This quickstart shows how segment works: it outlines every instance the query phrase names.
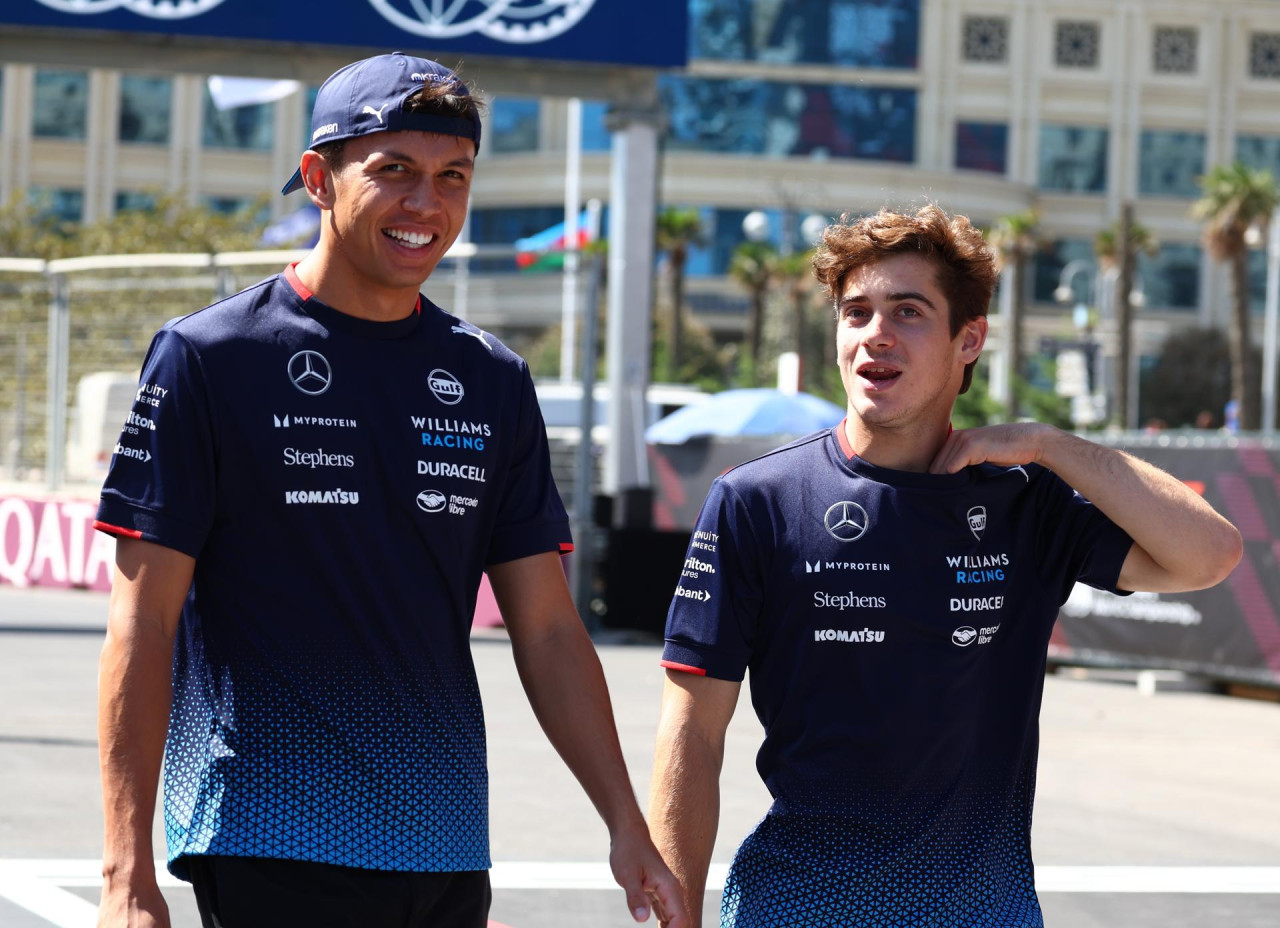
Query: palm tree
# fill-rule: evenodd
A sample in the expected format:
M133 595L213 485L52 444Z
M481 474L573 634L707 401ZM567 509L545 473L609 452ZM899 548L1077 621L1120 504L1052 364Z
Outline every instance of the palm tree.
M672 315L667 364L667 378L672 381L679 380L682 362L685 271L689 248L704 244L700 217L697 209L668 207L659 214L656 221L656 242L658 252L666 254L669 263Z
M729 268L730 276L747 288L751 296L752 304L748 338L751 377L754 382L758 373L763 330L766 297L770 285L777 276L779 257L776 247L766 242L743 241L734 249Z
M1252 226L1265 224L1280 203L1280 189L1270 171L1252 169L1239 161L1229 166L1217 165L1199 180L1204 196L1192 206L1192 216L1205 222L1203 239L1214 259L1229 263L1231 270L1233 308L1229 330L1229 344L1231 364L1231 397L1238 405L1241 428L1249 429L1259 427L1259 415L1253 391L1247 388L1245 367L1248 362L1250 345L1247 232Z
M1130 377L1132 360L1133 297L1133 281L1136 258L1140 252L1152 258L1158 253L1160 246L1153 232L1132 219L1132 204L1125 203L1122 218L1111 226L1098 232L1094 240L1094 250L1104 271L1119 267L1116 300L1119 339L1115 411L1114 420L1127 428L1136 428L1136 423L1129 420L1130 390Z
M987 234L987 240L998 256L1002 271L1009 270L1002 284L1011 288L1010 314L1007 337L1011 377L1008 387L1007 417L1011 421L1017 418L1018 410L1014 384L1022 374L1022 352L1023 330L1026 308L1026 273L1029 261L1040 248L1036 234L1038 216L1034 210L1000 217Z
M806 354L805 335L807 311L811 303L816 284L813 274L812 264L814 248L781 256L777 260L777 276L784 284L791 303L791 347L796 352L800 365L798 387L803 390Z

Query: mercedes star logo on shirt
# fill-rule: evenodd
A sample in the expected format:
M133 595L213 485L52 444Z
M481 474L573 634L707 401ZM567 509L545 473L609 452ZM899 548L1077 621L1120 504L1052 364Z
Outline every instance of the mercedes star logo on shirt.
M869 527L869 518L864 508L854 501L840 501L829 507L824 516L824 522L826 529L831 536L842 542L852 542L861 537Z
M287 369L290 382L300 391L309 395L318 395L324 393L329 388L332 379L331 368L326 358L318 352L311 350L298 351L290 360Z

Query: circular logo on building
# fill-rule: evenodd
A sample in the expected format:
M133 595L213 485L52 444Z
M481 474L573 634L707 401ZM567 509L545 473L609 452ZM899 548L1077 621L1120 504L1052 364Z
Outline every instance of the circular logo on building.
M594 4L596 0L454 0L448 3L435 2L428 4L419 0L369 0L370 5L389 22L410 33L429 38L451 38L479 32L490 39L516 44L528 44L542 42L558 36L577 24Z
M419 493L416 498L416 502L419 508L428 513L434 513L442 511L445 507L448 498L443 494L436 490L426 490Z
M824 516L824 525L831 536L842 542L856 541L868 530L870 522L869 517L862 505L852 501L840 501L829 507Z
M35 0L40 4L60 12L78 15L93 15L120 9L153 19L174 20L194 17L205 13L221 4L225 0Z
M309 395L320 395L328 390L332 381L331 368L326 358L316 350L302 350L293 355L288 363L287 372L291 383L300 391Z
M465 391L461 383L448 371L441 369L433 369L428 376L428 384L431 391L439 401L448 405L454 405L460 402L465 395Z
M963 626L956 629L952 634L951 639L956 646L966 647L974 641L978 635L977 631L973 627Z

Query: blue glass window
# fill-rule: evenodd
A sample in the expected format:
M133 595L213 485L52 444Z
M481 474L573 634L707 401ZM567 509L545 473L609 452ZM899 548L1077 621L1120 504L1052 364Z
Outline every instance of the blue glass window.
M1280 178L1280 137L1241 135L1236 139L1236 160L1256 170L1270 170L1275 177Z
M695 58L789 64L795 63L840 65L846 67L912 69L918 67L921 0L730 0L690 0L690 57Z
M1056 303L1054 292L1060 283L1062 272L1070 262L1080 259L1089 261L1089 268L1073 275L1067 283L1073 290L1073 302L1094 305L1095 277L1099 270L1092 243L1088 240L1065 239L1052 242L1049 246L1038 251L1035 256L1033 278L1034 282L1033 299L1039 303Z
M479 245L512 245L519 239L531 236L564 221L564 206L543 206L472 209L470 216L470 240ZM506 258L480 258L471 260L469 267L471 271L493 273L514 272L518 269L514 256Z
M1107 185L1107 163L1108 129L1102 128L1045 125L1041 127L1040 140L1039 186L1042 190L1073 193L1104 193Z
M155 208L157 201L156 195L152 193L129 191L120 191L115 194L114 203L116 212L141 211L149 211Z
M489 126L491 134L491 150L498 153L537 151L539 143L539 125L540 103L537 99L498 98L493 101Z
M304 90L304 107L301 151L311 148L311 118L319 88L319 85L307 85Z
M82 190L74 189L51 188L39 186L28 187L28 202L37 212L40 218L50 218L67 223L75 223L80 221L83 215L84 195Z
M119 140L123 142L162 145L168 143L170 134L172 99L172 83L170 78L156 76L126 75L121 76L120 87Z
M32 133L38 138L82 139L86 137L87 123L88 73L83 71L37 69L35 76Z
M204 110L203 143L204 147L261 151L270 151L274 142L274 103L252 104L225 110L217 110L211 95L206 87L204 93Z
M606 127L606 119L608 104L600 101L583 100L581 104L582 114L582 151L587 152L611 151L612 135Z
M1139 190L1142 195L1174 197L1194 197L1200 194L1198 179L1205 171L1206 140L1203 133L1147 130L1142 132L1140 137Z
M982 171L1003 175L1007 169L1008 129L1007 124L993 123L959 122L956 127L955 168Z
M1160 250L1154 259L1140 254L1137 265L1146 302L1146 306L1155 309L1195 310L1200 306L1201 246L1189 243L1162 243Z
M670 121L669 145L672 149L752 154L795 155L913 162L915 154L916 91L911 90L842 86L789 84L751 80L726 80L668 77L660 81L660 89Z

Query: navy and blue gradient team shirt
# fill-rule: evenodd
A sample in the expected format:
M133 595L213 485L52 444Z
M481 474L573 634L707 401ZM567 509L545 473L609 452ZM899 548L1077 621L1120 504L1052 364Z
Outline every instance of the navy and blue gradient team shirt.
M839 926L843 928L1020 928L1041 925L1029 841L1046 648L1054 619L1076 580L1113 591L1131 539L1051 472L1041 467L974 466L949 476L879 469L852 454L840 424L733 469L715 482L701 512L668 617L663 666L732 681L750 671L751 702L766 732L756 765L775 802L736 853L722 898L722 925L743 928Z
M196 559L194 579L181 616L173 664L174 699L165 756L165 818L171 870L182 877L184 856L206 854L296 859L383 870L453 871L489 868L486 753L481 703L469 648L469 630L484 566L570 547L566 515L552 480L543 422L525 363L497 340L420 299L418 312L400 321L379 324L337 312L309 294L291 270L165 327L155 336L102 493L97 528L174 548Z

